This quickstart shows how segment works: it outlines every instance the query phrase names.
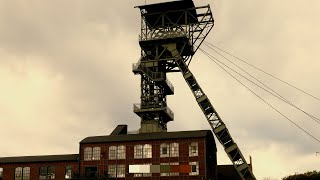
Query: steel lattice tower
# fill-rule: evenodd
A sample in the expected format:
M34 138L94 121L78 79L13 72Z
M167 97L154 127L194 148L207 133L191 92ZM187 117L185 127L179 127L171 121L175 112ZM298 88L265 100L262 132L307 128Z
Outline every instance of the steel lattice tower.
M141 56L139 61L133 65L133 73L141 75L141 104L134 104L134 112L141 117L141 124L140 133L157 132L166 132L167 128L167 123L174 120L174 114L167 105L167 100L166 95L174 95L174 88L167 78L166 74L172 72L181 72L192 92L218 140L223 146L225 150L239 174L244 179L256 179L237 145L234 141L225 125L191 72L188 67L191 61L193 56L209 33L214 25L214 21L210 6L205 6L195 7L193 0L182 0L178 1L139 6L141 14L141 32L139 38L139 44L141 48Z

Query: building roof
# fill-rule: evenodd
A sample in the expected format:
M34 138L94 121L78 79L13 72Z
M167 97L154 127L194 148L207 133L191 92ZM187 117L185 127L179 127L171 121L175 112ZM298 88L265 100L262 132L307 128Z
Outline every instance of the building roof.
M81 144L94 143L118 142L133 141L151 140L170 139L192 138L199 138L209 136L213 137L212 131L208 130L199 130L197 131L189 131L169 132L160 132L152 133L132 134L121 134L117 135L101 136L96 136L88 137L84 139L80 142Z
M0 157L0 164L11 163L24 163L43 162L51 162L70 161L77 161L79 158L79 154L67 154L65 155L53 155L35 156L29 156L11 157Z
M182 25L198 23L198 18L197 12L195 8L195 6L192 0L181 0L179 1L175 1L160 3L138 6L136 7L140 8L141 13L144 18L146 22L148 27L151 29L162 27ZM164 12L166 16L161 16L163 15Z
M164 3L149 4L145 5L137 6L137 8L144 9L149 13L154 13L166 11L178 10L185 9L194 8L195 6L192 0L178 0L180 1L163 2Z

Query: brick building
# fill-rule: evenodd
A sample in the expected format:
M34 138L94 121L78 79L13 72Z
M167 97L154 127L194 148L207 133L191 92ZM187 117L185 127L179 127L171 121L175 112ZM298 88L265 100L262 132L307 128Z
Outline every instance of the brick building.
M159 180L176 179L198 179L213 180L217 179L217 170L216 147L213 135L210 130L187 131L171 132L160 132L137 134L127 134L127 125L119 125L110 135L104 136L94 136L83 139L80 143L79 154L40 156L10 157L6 157L0 158L0 180L16 180L55 179L59 180L66 179L142 179L148 180L155 179ZM129 167L132 165L160 165L160 167L176 167L177 171L168 170L155 173L130 173ZM180 170L183 166L185 169Z

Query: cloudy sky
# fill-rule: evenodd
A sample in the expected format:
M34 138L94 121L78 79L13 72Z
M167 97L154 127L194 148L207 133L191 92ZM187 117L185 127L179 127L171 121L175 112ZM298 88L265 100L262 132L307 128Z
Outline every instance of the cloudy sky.
M0 0L0 114L1 120L0 143L0 156L14 156L77 153L79 141L88 136L109 134L117 124L128 124L131 131L139 128L139 119L132 111L132 104L139 102L140 78L131 72L131 65L139 60L138 36L140 25L140 15L138 9L132 8L145 0L123 0L119 1L97 0L71 0L67 1L37 0L22 1L14 0ZM197 5L210 4L214 12L216 26L206 40L285 80L320 98L320 87L319 82L320 70L320 24L319 17L320 1L282 0L247 0L235 1L227 0L219 1L195 0ZM311 170L320 170L320 156L316 156L316 152L320 150L320 144L305 134L258 99L218 67L199 51L195 56L190 67L198 81L225 122L230 132L246 157L252 155L254 172L257 178L271 177L280 179L286 175ZM168 124L169 131L180 130L210 129L190 90L179 72L168 76L175 87L175 95L168 98L169 107L175 112L175 121ZM302 109L319 118L320 102L301 93L247 66L242 67L265 82ZM298 124L316 137L320 138L319 125L295 109L291 108L249 84L254 90ZM218 143L218 164L229 164L230 161ZM149 0L150 4L160 1ZM225 62L219 55L214 56ZM206 51L214 53L203 46Z

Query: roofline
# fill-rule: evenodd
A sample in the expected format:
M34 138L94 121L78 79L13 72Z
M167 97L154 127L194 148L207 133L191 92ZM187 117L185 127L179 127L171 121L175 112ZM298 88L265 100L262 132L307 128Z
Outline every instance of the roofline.
M79 160L79 154L61 154L57 155L48 155L30 156L18 156L4 157L0 157L0 164L5 164L24 163L30 163L47 162L47 163L54 162L64 162L69 161L67 162L73 161L75 162ZM77 157L73 159L69 156L76 156ZM70 157L68 159L67 156L68 156ZM48 158L52 158L54 159L49 159ZM55 158L59 158L57 159L55 159L53 158ZM25 161L23 160L21 159L25 159ZM62 158L65 157L65 159Z

